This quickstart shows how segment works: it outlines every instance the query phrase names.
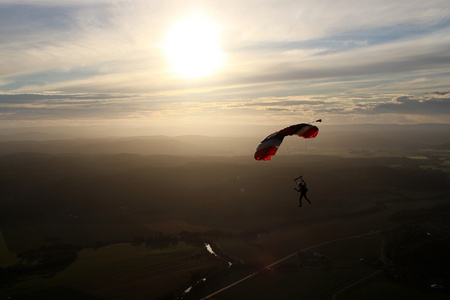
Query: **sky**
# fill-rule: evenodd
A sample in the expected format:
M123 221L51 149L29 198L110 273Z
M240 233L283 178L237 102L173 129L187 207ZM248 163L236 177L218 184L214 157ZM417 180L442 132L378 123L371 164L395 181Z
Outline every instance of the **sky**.
M0 128L61 126L149 128L149 134L205 134L226 133L227 127L242 134L250 126L268 125L279 126L312 121L321 118L324 124L409 124L450 122L450 1L446 0L366 0L258 0L210 0L200 1L168 0L162 1L146 0L0 0Z

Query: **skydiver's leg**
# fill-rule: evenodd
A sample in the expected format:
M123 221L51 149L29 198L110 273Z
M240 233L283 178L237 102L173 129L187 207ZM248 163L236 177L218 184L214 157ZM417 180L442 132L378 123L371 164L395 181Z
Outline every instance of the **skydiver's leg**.
M306 193L304 196L306 200L307 200L309 204L311 204L310 200L307 198Z
M303 206L302 205L302 199L304 195L301 193L299 199L299 207Z

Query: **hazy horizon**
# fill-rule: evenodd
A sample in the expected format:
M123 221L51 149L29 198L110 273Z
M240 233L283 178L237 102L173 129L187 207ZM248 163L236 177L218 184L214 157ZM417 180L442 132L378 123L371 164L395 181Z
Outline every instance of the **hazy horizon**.
M116 126L43 126L29 127L25 126L9 127L0 127L0 140L40 140L63 139L90 138L115 138L138 137L151 137L164 136L169 137L192 136L217 137L244 137L259 138L263 139L266 135L291 125L281 123L274 125L261 124L259 125L236 125L225 127L199 126L196 130L192 128L187 129L172 127L138 127L128 126L124 127ZM450 131L450 123L428 123L406 124L353 124L331 125L324 123L312 123L318 126L320 133L327 132L375 132L415 131L420 132L429 130L430 134L442 132L446 134ZM443 136L445 142L446 135ZM322 134L318 137L321 138Z

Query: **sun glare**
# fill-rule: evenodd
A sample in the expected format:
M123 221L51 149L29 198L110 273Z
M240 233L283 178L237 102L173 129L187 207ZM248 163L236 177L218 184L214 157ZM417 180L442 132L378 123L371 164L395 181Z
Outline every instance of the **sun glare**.
M220 48L218 26L214 22L203 16L195 15L180 21L170 30L164 44L164 49L167 55L171 65L172 71L184 78L198 78L211 75L217 71L221 66L223 62L223 54Z

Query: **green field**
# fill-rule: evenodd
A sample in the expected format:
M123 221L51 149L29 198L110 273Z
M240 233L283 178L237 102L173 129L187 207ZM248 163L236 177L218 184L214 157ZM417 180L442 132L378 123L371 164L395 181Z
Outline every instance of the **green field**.
M193 276L207 272L217 267L221 262L205 254L203 249L180 242L175 246L159 250L150 249L143 246L134 246L130 244L115 244L100 248L96 250L90 249L85 249L80 252L76 261L65 270L49 278L35 277L25 279L9 288L3 289L1 295L14 295L14 299L31 295L40 294L51 299L57 299L59 294L72 290L79 294L82 300L85 294L91 297L106 298L113 297L139 299L155 299L174 292L183 290Z

